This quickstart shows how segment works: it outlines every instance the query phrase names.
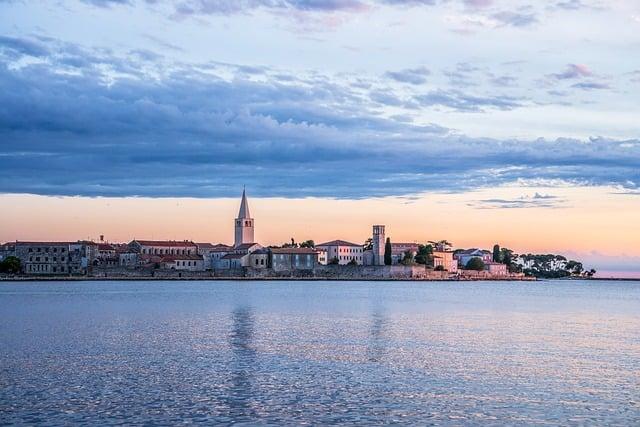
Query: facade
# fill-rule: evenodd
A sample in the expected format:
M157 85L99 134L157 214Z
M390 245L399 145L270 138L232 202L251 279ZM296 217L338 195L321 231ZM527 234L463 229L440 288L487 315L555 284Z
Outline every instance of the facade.
M254 220L251 216L245 190L243 190L242 198L238 216L235 220L235 228L234 247L244 244L254 242Z
M418 252L419 244L415 243L392 243L392 263L395 264L399 263L404 257L407 251L411 252L415 256Z
M189 241L163 241L141 240L134 240L128 244L131 250L142 255L157 255L161 256L168 255L198 255L197 245L193 242Z
M458 262L460 267L465 267L469 261L473 258L480 258L485 264L493 262L493 256L491 251L485 250L474 248L475 249L464 250L454 253L454 257Z
M225 255L220 259L218 264L220 269L239 269L250 264L250 253L230 253Z
M228 254L233 252L233 248L230 246L222 244L217 244L209 251L210 263L212 269L217 269L222 268L221 259Z
M196 243L197 249L197 253L203 257L204 261L204 268L207 270L218 268L217 265L218 261L225 255L233 251L230 246L222 244L200 243Z
M13 246L14 250L13 254L20 259L23 272L30 275L55 275L86 274L90 262L95 255L96 251L96 245L91 242L16 242Z
M329 265L335 259L337 259L339 265L345 265L354 260L359 265L363 265L363 247L360 245L341 240L334 240L316 246L316 248L327 252L327 258Z
M313 270L318 263L318 252L311 248L271 248L271 264L274 271Z
M385 236L385 225L374 225L373 228L372 238L373 252L373 256L372 265L380 266L384 265L384 256L386 239Z
M114 267L119 265L119 254L115 246L107 243L97 243L95 246L95 257L92 257L92 266Z
M325 249L315 248L315 250L318 254L318 264L321 265L327 265L328 261L327 252Z
M263 248L254 251L249 254L249 267L257 269L265 269L270 267L269 259L270 257L270 250Z
M489 272L490 274L498 276L504 276L508 275L508 272L507 265L505 264L493 262L487 262L489 263L485 263L485 270Z
M433 253L434 269L438 267L442 267L442 269L451 273L458 273L458 261L454 257L454 253L451 251L434 251Z
M119 253L119 266L124 267L134 267L139 264L138 253L127 251L128 252L123 252Z
M185 271L205 271L203 256L199 255L167 255L162 257L159 263L161 268L165 269Z

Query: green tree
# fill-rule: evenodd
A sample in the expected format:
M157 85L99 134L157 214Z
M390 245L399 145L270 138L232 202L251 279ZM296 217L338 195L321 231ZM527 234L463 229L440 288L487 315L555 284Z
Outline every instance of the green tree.
M16 274L20 273L21 269L21 263L20 259L14 256L9 256L3 260L0 264L0 272L12 274Z
M482 259L478 257L475 257L470 259L467 263L465 269L470 270L482 271L485 269L485 265Z
M414 263L414 255L412 251L408 250L404 253L403 259L401 260L401 264L406 266L415 264Z
M501 262L501 253L500 246L497 244L496 243L493 247L493 261L498 263Z
M392 259L392 245L389 237L388 239L387 237L385 245L384 258L384 264L387 265L392 265L393 260Z
M372 250L373 248L373 240L371 237L367 239L366 240L363 245L363 250Z
M501 248L500 251L500 256L501 260L499 262L506 264L510 271L512 266L514 256L513 251L507 248Z
M327 263L330 265L337 265L339 264L339 260L338 257L334 257Z
M347 264L347 265L352 266L357 266L358 264L356 260L355 259L351 259Z
M430 266L433 265L433 246L430 244L426 245L419 245L417 253L415 257L415 263L422 264Z
M307 240L303 242L300 245L301 248L315 248L315 244L314 240Z
M439 265L435 267L434 270L435 271L445 271L444 266L440 265Z

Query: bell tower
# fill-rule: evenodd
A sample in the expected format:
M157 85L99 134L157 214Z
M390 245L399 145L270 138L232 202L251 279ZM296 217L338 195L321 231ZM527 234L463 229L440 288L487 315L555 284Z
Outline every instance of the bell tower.
M373 261L373 265L384 265L385 236L385 225L373 225L373 233L372 237L373 249L374 260Z
M240 208L238 216L235 220L235 231L234 248L245 243L254 243L254 220L250 214L248 202L245 189L243 190Z

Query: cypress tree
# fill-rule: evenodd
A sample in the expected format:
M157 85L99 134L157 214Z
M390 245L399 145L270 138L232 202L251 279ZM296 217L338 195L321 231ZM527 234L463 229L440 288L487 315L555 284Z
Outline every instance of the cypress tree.
M390 238L387 238L386 241L385 245L384 260L384 264L387 265L392 265L392 247L391 243Z
M493 248L493 261L496 262L500 262L501 260L501 252L500 247L497 243Z

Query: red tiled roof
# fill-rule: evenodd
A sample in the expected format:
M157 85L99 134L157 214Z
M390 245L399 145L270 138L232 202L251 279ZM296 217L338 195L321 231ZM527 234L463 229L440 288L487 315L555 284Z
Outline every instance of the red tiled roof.
M169 247L196 247L195 243L191 241L163 241L143 240L139 240L135 239L131 243L135 242L143 246Z
M105 243L99 243L97 244L98 250L107 250L111 251L116 249L113 245Z
M317 246L319 247L324 246L350 246L361 247L363 246L359 244L355 244L347 241L341 240L335 240L316 245Z
M314 254L318 252L311 248L273 248L272 247L271 252L275 254Z

